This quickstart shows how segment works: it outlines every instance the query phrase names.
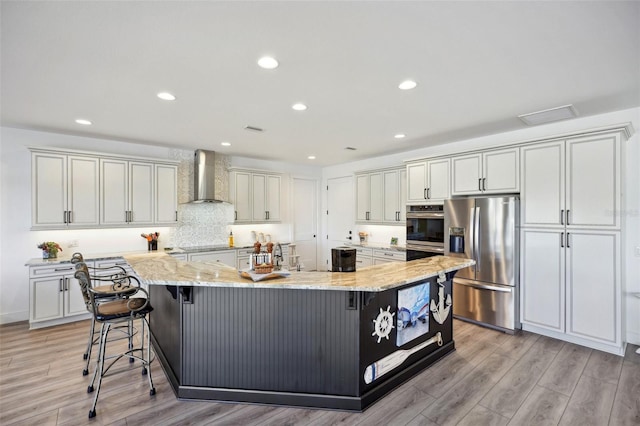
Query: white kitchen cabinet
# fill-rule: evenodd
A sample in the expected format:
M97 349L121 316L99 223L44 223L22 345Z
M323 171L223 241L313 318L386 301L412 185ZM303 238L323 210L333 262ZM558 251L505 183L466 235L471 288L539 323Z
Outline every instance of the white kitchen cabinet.
M281 221L281 189L282 179L281 175L258 172L239 170L235 170L230 172L230 191L235 210L235 223L260 223L277 222Z
M75 269L72 264L56 264L58 265L36 266L30 267L30 328L36 328L68 322L89 317L79 283L74 277ZM92 262L87 263L92 266Z
M399 262L406 262L406 252L394 250L387 250L373 249L372 254L374 260L374 264L376 264L376 260L380 260L386 262L394 261Z
M521 318L524 329L562 339L598 349L616 353L621 351L621 256L620 233L616 231L570 230L524 228L521 235Z
M451 157L452 185L451 195L464 195L510 193L516 193L520 191L519 180L519 148L510 148L506 149L489 151Z
M382 172L371 172L356 175L356 222L366 223L367 222L382 222L383 216L383 185Z
M369 248L356 247L356 270L362 267L371 266L373 263L373 250Z
M186 253L171 253L170 256L177 260L186 261L188 260L188 257Z
M406 185L407 179L406 168L391 170L384 171L382 176L383 182L383 205L384 207L383 222L387 224L399 224L404 225L406 220L406 200L407 192Z
M407 197L406 202L410 204L420 204L441 203L450 197L450 179L449 174L450 162L450 158L441 158L408 163L406 168L407 172Z
M101 192L100 190L101 201L100 222L106 225L124 225L133 224L138 225L153 224L154 196L154 165L150 163L112 159L100 159Z
M99 184L98 161L97 157L74 155L67 155L59 153L32 151L32 225L34 229L82 227L99 225Z
M221 250L209 252L193 253L188 253L188 261L199 262L218 262L235 268L237 267L236 256L236 250Z
M522 147L522 167L521 222L523 226L538 226L574 229L620 229L621 137L619 133L596 135L573 139L531 145Z
M162 164L154 164L155 178L155 224L175 224L177 221L177 174L178 169L176 165Z

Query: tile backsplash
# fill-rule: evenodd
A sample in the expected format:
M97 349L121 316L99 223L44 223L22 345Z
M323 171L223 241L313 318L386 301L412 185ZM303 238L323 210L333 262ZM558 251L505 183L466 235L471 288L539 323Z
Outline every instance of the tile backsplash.
M180 161L178 168L178 222L171 237L173 247L183 247L224 244L228 243L228 236L234 220L234 208L232 204L226 203L213 203L187 204L193 199L194 183L194 151L175 150L171 152L172 158ZM215 164L216 176L216 197L222 200L229 201L229 185L228 170L230 163L230 157L223 155L217 155Z

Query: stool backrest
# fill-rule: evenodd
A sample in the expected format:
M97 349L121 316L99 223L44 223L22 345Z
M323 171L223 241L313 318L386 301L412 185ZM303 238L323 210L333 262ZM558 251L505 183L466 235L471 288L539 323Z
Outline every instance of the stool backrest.
M86 307L92 313L94 305L93 294L89 290L91 287L91 280L87 266L84 262L80 261L75 264L76 271L74 275L77 280L78 280Z
M71 263L74 264L81 262L84 262L83 256L81 253L77 252L71 256Z

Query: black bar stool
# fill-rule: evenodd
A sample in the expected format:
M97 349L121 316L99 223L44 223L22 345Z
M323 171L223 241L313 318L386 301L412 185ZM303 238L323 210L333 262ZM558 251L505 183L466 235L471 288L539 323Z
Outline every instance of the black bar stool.
M137 278L130 276L126 277L137 282L135 297L123 298L108 300L98 298L99 294L93 289L91 277L87 265L83 262L77 262L75 276L78 280L84 296L91 303L93 316L96 322L101 324L97 363L91 383L87 389L87 393L95 392L92 408L89 412L89 419L96 416L96 406L103 379L109 370L119 359L124 358L142 361L142 375L147 375L150 389L150 395L155 395L156 391L151 376L150 365L153 360L151 354L149 326L147 316L153 309L150 304L147 291L140 287ZM125 352L107 356L106 351L108 336L111 327L126 324L129 330L133 330L133 322L137 319L141 320L140 347L131 347L132 338L129 334L129 347ZM118 282L113 282L112 287L117 294ZM124 288L122 292L129 292L131 288ZM114 373L128 371L129 369L114 371Z

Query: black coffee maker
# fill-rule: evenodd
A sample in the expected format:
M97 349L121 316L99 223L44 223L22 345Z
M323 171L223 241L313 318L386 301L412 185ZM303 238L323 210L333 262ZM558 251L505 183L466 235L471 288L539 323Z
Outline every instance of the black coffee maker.
M351 272L355 271L356 257L356 249L348 247L337 247L332 249L332 272Z

